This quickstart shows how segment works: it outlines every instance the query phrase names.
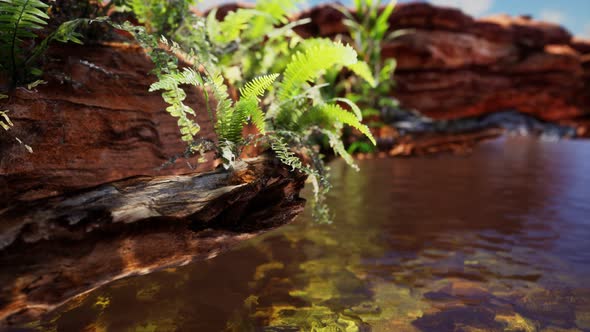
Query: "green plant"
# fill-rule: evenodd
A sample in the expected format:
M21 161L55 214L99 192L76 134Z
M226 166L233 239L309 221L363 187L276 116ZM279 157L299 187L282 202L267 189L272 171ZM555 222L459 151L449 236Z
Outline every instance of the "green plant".
M0 0L0 68L10 76L12 86L25 82L28 78L41 75L41 70L32 66L44 53L52 41L81 43L80 34L75 31L82 24L90 23L89 19L81 19L65 22L54 31L37 43L38 36L35 32L43 29L47 26L49 18L45 11L49 6L39 0Z
M130 11L134 13L140 23L143 24L147 32L152 34L165 36L170 38L182 24L186 16L190 15L190 7L195 4L195 0L117 0L109 2L109 4L116 7L121 11Z
M288 17L289 13L297 8L301 0L263 0L257 1L254 8L241 8L230 12L221 20L217 20L217 12L214 8L205 18L190 16L186 18L174 37L184 49L192 50L203 58L207 57L219 67L224 77L231 86L237 89L241 88L243 83L251 80L263 73L274 72L282 72L289 60L289 56L302 39L292 30L295 26L308 22L308 20L289 22Z
M274 128L275 134L280 138L272 140L271 147L277 152L277 156L285 163L309 175L314 185L315 200L314 204L314 215L321 220L329 220L328 211L324 204L325 196L330 187L325 166L317 146L319 136L326 136L332 149L354 168L358 169L352 158L345 149L341 139L343 126L348 125L360 131L374 144L375 141L368 127L361 123L362 119L354 102L346 100L352 111L345 110L334 101L325 100L319 90L326 85L311 86L310 82L318 82L324 72L333 68L351 67L358 63L357 54L353 48L338 42L332 42L324 40L295 53L286 67L282 81L278 84L275 94L274 102L269 107L267 118ZM309 162L309 167L304 167L293 161L293 155L284 153L287 147L294 147L298 150L303 152Z
M342 129L346 126L352 127L367 136L371 143L375 141L368 127L361 123L362 118L359 108L350 100L343 98L324 99L320 89L328 88L328 84L321 84L324 73L331 69L339 70L345 67L370 81L371 76L367 65L359 64L357 52L350 46L324 39L305 42L297 39L295 51L288 47L283 47L284 56L276 57L278 64L269 63L265 68L276 68L283 74L257 75L249 71L241 71L239 76L228 84L223 74L238 63L235 54L248 54L247 49L240 46L258 38L260 42L272 40L274 24L286 21L284 14L264 15L251 10L238 10L220 22L214 18L215 11L205 20L192 18L190 27L183 26L177 31L183 31L182 43L191 49L188 53L183 52L180 45L163 39L159 40L147 33L144 28L128 24L117 26L133 33L138 41L148 52L155 64L154 72L159 79L149 90L163 92L164 99L169 105L168 112L177 118L183 139L188 143L195 140L199 128L195 118L195 111L183 103L185 96L184 85L201 86L208 100L211 92L218 105L210 115L211 119L216 119L215 129L218 137L217 153L228 169L239 158L241 149L252 140L244 140L242 133L245 124L250 122L260 131L256 142L266 142L280 160L293 169L307 174L313 183L315 196L314 211L317 218L325 220L329 219L329 213L323 202L329 187L327 168L324 164L317 142L325 136L336 154L342 156L349 164L358 169L341 140ZM188 67L180 68L175 54L181 53ZM235 82L239 87L239 96L230 97L230 89ZM266 26L252 32L249 24ZM276 37L276 41L290 43L290 39ZM228 50L238 50L226 58ZM243 82L243 76L255 76ZM292 32L292 26L277 29L286 29ZM340 104L346 105L350 110L343 109ZM269 91L268 95L262 100L265 91ZM260 53L270 49L262 47ZM262 2L271 7L272 2Z
M345 16L344 24L348 27L349 37L341 37L351 43L365 63L360 62L358 66L367 66L353 71L355 75L343 77L334 72L329 75L337 86L336 92L357 103L361 109L364 118L374 119L369 123L373 126L380 126L379 118L385 109L394 109L398 107L398 101L389 96L396 83L392 77L396 67L395 59L382 60L382 43L395 38L407 32L403 31L389 32L390 28L389 21L396 4L395 0L389 1L385 6L381 0L354 0L354 12L340 6L336 6ZM370 152L372 146L362 141L353 141L349 148L349 152L359 151ZM368 77L366 73L373 73L373 78Z
M185 54L185 58L191 60L193 64L179 69L177 54L183 53L178 44L169 41L163 37L159 41L152 35L147 33L143 27L134 26L126 22L124 25L112 24L117 28L125 30L133 34L142 47L146 49L155 66L153 73L157 76L158 80L150 86L150 91L162 91L162 96L165 102L169 105L166 110L172 116L176 118L183 139L194 151L198 151L203 155L203 145L195 144L200 127L196 120L196 111L184 103L187 94L182 86L197 86L202 87L207 99L209 98L207 89L211 89L217 102L215 112L216 124L215 128L219 141L219 155L223 157L227 168L231 167L233 161L239 153L242 141L242 128L250 119L261 133L265 133L264 115L259 103L259 98L273 83L278 76L277 74L261 76L249 82L240 90L241 96L238 101L232 102L227 92L227 87L220 72L209 62L200 62L198 55L193 53ZM213 113L209 109L210 119L214 119ZM202 65L204 73L198 71Z

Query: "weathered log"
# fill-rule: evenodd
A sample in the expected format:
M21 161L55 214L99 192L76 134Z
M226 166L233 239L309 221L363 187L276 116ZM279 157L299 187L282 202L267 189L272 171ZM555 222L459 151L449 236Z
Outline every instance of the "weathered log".
M73 194L19 204L0 211L0 243L0 325L15 325L38 317L74 297L114 280L133 275L145 274L159 269L186 264L194 260L211 258L237 243L289 222L303 209L304 201L298 196L306 178L302 174L292 172L273 157L263 156L239 162L231 173L224 170L175 176L139 177L107 184Z

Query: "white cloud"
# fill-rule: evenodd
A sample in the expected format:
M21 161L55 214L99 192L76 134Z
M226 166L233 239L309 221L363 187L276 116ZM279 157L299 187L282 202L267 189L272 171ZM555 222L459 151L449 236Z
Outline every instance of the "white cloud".
M583 29L582 33L582 37L585 38L590 39L590 24L586 24Z
M564 23L566 19L566 15L561 11L553 9L542 9L539 15L539 18L544 21L552 22L553 23L560 24Z
M487 12L491 8L493 4L493 0L430 0L431 3L436 5L443 6L459 8L466 13L473 16L479 16Z

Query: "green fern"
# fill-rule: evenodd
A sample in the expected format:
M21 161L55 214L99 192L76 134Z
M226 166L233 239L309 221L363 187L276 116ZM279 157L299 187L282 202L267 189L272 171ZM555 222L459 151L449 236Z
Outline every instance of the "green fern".
M350 154L345 147L341 137L342 136L329 130L325 130L321 132L328 137L329 142L330 146L333 150L336 156L341 156L344 161L352 168L356 171L359 171L360 169Z
M369 66L366 62L362 61L358 61L358 62L347 67L349 69L359 77L366 81L370 86L370 87L374 88L377 86L377 82L374 77L372 72Z
M81 35L75 31L81 25L104 20L104 18L98 18L93 20L85 19L78 19L62 23L56 30L51 33L32 49L26 49L22 46L29 40L37 38L35 31L47 27L49 17L45 12L49 6L39 0L0 0L0 68L8 72L12 80L11 84L15 85L25 79L28 74L41 75L41 70L32 67L37 59L42 56L51 42L58 41L63 43L70 42L81 44Z
M336 104L327 104L316 105L313 109L305 113L300 120L299 126L304 128L313 125L318 125L322 127L331 127L338 130L340 125L348 125L358 130L363 134L375 145L376 142L369 128L360 121L356 115L344 109Z
M179 47L176 43L170 42L163 36L159 40L145 31L145 28L134 26L127 22L123 24L117 24L110 22L114 27L131 33L143 48L147 50L150 57L154 63L155 67L152 72L158 77L158 81L154 82L150 87L149 91L162 91L162 96L165 102L169 105L165 110L172 116L177 118L177 122L181 135L181 139L186 143L191 144L200 130L200 126L194 119L196 112L189 106L183 103L187 96L181 85L201 86L205 86L205 81L199 72L192 68L185 68L181 70L178 67L178 58L169 50L178 51Z
M209 13L207 20L207 29L208 35L212 42L219 45L225 45L238 39L243 31L247 29L249 21L256 15L256 11L245 9L240 9L236 11L229 12L225 17L223 21L218 21L215 17L217 13L216 8Z
M187 96L186 92L179 86L184 84L198 86L203 84L203 80L199 73L190 68L185 68L180 72L171 73L161 75L159 80L151 85L149 91L163 91L162 96L165 102L169 104L166 110L171 116L178 118L177 123L181 133L182 140L188 143L192 142L197 134L200 130L200 126L196 122L189 118L189 115L196 116L195 110L183 103Z
M119 11L132 11L135 15L140 23L143 24L148 32L159 36L162 35L168 38L172 36L182 24L186 16L190 15L190 7L196 2L193 0L120 0L114 3Z
M14 84L16 84L18 77L17 71L23 62L22 56L23 52L22 45L25 39L32 39L37 37L33 31L42 29L47 25L49 17L45 12L49 6L39 0L0 0L0 54L2 58L2 67L7 69L11 74Z
M286 143L284 139L278 136L274 135L270 135L269 139L271 146L271 148L276 155L279 160L284 164L290 167L292 171L300 171L308 175L315 177L319 177L319 174L308 166L304 165L300 158L291 151L290 144Z
M271 74L258 77L247 83L246 83L244 87L240 89L241 99L251 100L249 99L256 100L255 107L250 110L249 115L252 122L262 135L266 133L265 124L265 115L259 104L259 97L263 96L264 92L270 88L278 77L280 74Z
M304 52L298 52L294 54L284 73L284 78L278 89L277 95L280 102L285 102L297 95L301 92L305 83L309 81L317 79L325 70L337 65L342 65L346 66L351 65L357 62L357 54L352 47L343 44L339 42L318 45L308 49Z
M242 140L242 130L244 126L250 118L252 122L257 128L261 134L265 134L264 114L259 104L260 102L259 97L263 95L266 90L272 85L278 76L278 74L272 74L270 75L260 76L249 82L240 90L240 99L231 107L226 106L224 112L218 112L218 135L221 139L229 141L235 144L239 144ZM222 86L217 88L223 89Z

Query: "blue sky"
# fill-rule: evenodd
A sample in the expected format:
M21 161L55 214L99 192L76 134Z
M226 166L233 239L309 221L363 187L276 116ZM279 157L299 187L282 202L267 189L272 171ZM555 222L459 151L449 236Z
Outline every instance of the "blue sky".
M590 39L590 0L428 0L429 2L437 4L461 8L466 12L475 16L484 16L492 14L505 13L512 15L520 15L524 14L531 15L535 18L551 21L563 25L575 35L584 37ZM225 2L236 2L229 0L204 0L201 6L208 7L214 4L219 4ZM324 0L307 0L308 4L313 4L331 2ZM416 0L398 0L401 2L408 2ZM345 0L344 3L351 2ZM251 0L247 2L254 2Z

